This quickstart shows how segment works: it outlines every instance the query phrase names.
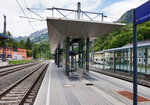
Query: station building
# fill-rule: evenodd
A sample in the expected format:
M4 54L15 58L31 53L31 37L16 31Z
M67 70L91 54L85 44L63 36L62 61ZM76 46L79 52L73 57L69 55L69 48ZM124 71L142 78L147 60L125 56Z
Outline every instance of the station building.
M19 48L16 49L12 47L7 47L6 50L6 59L9 60L21 60L28 59L27 54L27 49ZM3 47L0 47L0 61L2 59L3 51Z

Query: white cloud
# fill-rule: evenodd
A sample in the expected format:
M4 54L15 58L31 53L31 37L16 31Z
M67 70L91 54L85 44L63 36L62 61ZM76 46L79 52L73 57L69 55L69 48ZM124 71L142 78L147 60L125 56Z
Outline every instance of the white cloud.
M7 31L9 31L15 36L24 36L28 35L33 32L33 28L32 30L31 26L27 20L27 19L20 18L19 16L24 16L24 15L21 10L17 4L16 0L2 0L0 4L0 32L4 31L3 30L3 15L4 13L7 17ZM77 2L79 1L81 2L81 6L82 10L84 10L88 11L88 10L92 11L96 9L101 3L101 0L18 0L18 1L28 17L31 17L29 11L26 10L27 4L30 7L49 7L49 8L54 7L66 8L75 9L77 8ZM36 31L47 27L46 22L32 22L33 25L35 30ZM45 18L48 16L51 16L51 12L49 11L41 11L43 12L38 13ZM32 17L41 19L39 17L33 14L32 13ZM56 15L60 16L61 15L57 13L54 15Z
M120 18L123 14L124 13L129 10L133 8L135 8L139 6L149 0L123 0L125 1L118 2L111 5L103 9L103 12L109 17L104 20L109 21L114 21Z
M9 31L15 36L26 36L34 32L31 26L27 20L27 19L20 18L19 16L24 16L24 15L21 10L17 4L16 0L2 0L0 4L0 32L4 31L3 30L3 15L5 14L7 17L7 31ZM25 9L27 6L28 4L28 6L33 8L34 7L44 8L49 7L49 8L56 7L62 8L77 9L77 2L81 2L81 9L85 11L96 11L96 10L100 5L102 0L23 0L18 0L20 4L24 10L28 17L31 17L29 11ZM109 17L114 17L112 18L107 18L103 20L109 21L113 21L119 18L123 13L132 8L134 8L138 6L147 1L148 0L123 0L125 1L118 2L111 5L103 9L103 12ZM47 27L46 22L42 22L38 21L40 22L32 22L33 26L35 30L36 31ZM40 11L39 14L43 17L45 18L52 15L50 11ZM35 18L41 19L41 18L37 16L32 13L32 17ZM55 16L59 17L61 16L59 13L55 12ZM72 15L70 17L74 18L72 13ZM24 1L25 1L27 2L25 3Z

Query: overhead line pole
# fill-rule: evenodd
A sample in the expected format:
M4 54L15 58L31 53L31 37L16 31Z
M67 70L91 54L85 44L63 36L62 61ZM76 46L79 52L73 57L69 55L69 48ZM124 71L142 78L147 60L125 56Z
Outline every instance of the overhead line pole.
M2 61L6 61L6 42L7 41L3 40L3 54ZM4 27L3 34L6 35L6 16L4 14Z

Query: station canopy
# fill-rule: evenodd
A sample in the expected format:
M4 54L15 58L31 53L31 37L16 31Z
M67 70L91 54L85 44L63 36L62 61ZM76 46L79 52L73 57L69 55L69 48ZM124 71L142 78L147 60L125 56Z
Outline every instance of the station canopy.
M84 38L88 37L91 38L95 38L109 33L112 32L117 29L121 28L121 27L126 25L122 23L111 23L105 22L93 21L77 20L68 19L54 18L47 18L48 31L50 42L50 44L51 52L54 53L59 44L62 45L67 37L78 38Z
M8 39L8 36L4 35L0 33L0 40L4 40Z

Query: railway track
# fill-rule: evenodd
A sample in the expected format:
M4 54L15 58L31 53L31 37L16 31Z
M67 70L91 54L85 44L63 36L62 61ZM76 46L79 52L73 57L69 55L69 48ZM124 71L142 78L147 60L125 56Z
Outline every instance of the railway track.
M2 93L0 95L0 105L24 105L22 104L32 105L36 94L37 94L37 92L42 81L43 76L44 78L44 74L46 71L46 69L48 65L48 62L44 62L46 63L42 63L39 67L35 69L31 72L26 75L22 78L13 84L7 89Z
M13 67L21 65L29 64L28 63L24 63L22 64L15 64L3 66L0 66L0 69L6 68Z
M25 65L15 68L10 68L9 70L9 68L6 70L0 71L0 76L3 76L17 71L30 67L39 63L34 63L32 64Z

